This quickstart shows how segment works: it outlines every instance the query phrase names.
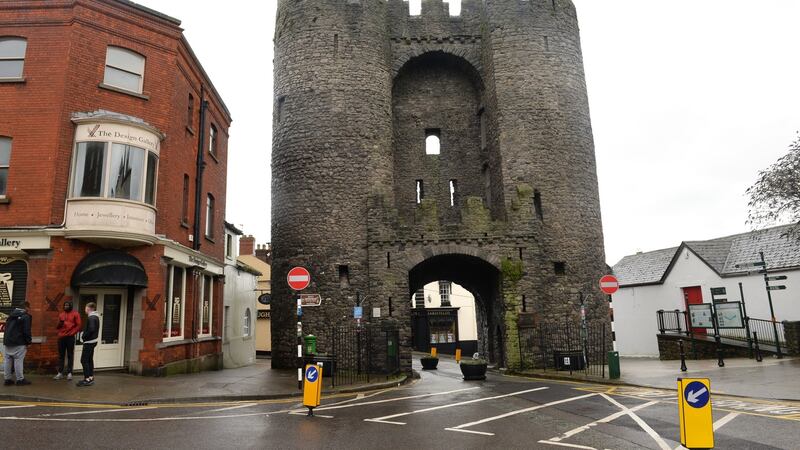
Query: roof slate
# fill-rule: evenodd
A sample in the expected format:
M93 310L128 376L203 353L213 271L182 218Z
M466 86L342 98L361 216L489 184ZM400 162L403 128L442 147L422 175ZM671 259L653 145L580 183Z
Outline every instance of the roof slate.
M760 260L759 252L764 252L768 270L779 270L800 267L800 243L790 236L785 235L792 225L785 225L776 227L703 241L686 241L682 243L699 256L721 276L730 276L746 272L747 268L738 268L737 265L755 262ZM626 256L613 266L612 270L619 280L621 286L660 283L665 277L672 261L680 246Z

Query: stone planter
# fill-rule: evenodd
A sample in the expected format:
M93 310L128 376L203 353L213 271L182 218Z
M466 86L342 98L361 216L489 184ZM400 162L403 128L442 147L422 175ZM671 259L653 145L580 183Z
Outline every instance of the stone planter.
M485 380L486 378L487 362L480 360L465 360L460 363L460 367L464 380Z
M424 357L420 359L420 360L423 367L423 370L436 370L437 368L438 363L439 359L434 357Z

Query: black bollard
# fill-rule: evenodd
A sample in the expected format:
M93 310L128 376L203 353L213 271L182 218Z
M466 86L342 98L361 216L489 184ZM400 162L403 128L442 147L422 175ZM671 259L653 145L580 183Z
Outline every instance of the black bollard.
M680 351L680 355L681 365L680 369L682 372L686 372L687 370L683 340L681 338L678 342Z
M757 362L762 362L763 358L760 350L759 343L757 335L757 332L753 331L753 338L755 349L755 357Z
M723 357L723 351L721 343L720 335L718 333L715 335L716 347L716 351L718 359L718 366L720 367L724 367L725 365Z

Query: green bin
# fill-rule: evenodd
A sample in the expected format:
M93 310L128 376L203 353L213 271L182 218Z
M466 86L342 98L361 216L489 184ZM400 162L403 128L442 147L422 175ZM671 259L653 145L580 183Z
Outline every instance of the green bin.
M304 338L304 354L317 354L316 346L317 340L316 336L312 335L306 335Z
M609 351L608 356L609 378L612 379L619 379L621 374L620 370L619 351Z

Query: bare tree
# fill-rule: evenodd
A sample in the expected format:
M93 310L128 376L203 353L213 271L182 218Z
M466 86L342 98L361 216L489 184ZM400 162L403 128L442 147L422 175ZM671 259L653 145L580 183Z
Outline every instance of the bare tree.
M759 172L758 179L746 192L750 199L748 203L749 211L747 222L755 228L761 228L779 224L792 222L796 225L792 227L785 233L800 240L800 138L798 138L790 145L789 152L768 168Z

